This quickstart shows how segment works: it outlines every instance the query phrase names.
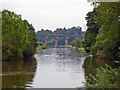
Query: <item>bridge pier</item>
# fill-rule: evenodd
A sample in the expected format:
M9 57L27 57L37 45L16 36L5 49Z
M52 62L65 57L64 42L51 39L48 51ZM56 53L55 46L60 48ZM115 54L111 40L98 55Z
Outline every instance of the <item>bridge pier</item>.
M57 47L58 43L57 39L55 42L55 49Z
M65 37L65 45L67 48L68 42L69 37Z
M45 36L45 44L47 44L47 40L48 36Z
M58 43L58 38L60 37L56 37L55 45L55 49L57 47Z

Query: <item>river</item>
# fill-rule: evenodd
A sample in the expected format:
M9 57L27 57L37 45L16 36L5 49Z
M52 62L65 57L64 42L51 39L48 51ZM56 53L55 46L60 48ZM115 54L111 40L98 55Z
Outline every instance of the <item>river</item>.
M96 68L105 65L103 64L110 62L108 61L94 60L90 58L86 58L86 56L82 53L79 50L78 52L74 50L71 48L47 48L49 49L37 51L37 54L35 54L34 58L26 60L15 60L7 61L2 63L2 68L3 72L2 77L2 84L3 88L79 88L77 87L81 88L85 87L86 79L84 78L90 74L90 73L95 74L96 72Z

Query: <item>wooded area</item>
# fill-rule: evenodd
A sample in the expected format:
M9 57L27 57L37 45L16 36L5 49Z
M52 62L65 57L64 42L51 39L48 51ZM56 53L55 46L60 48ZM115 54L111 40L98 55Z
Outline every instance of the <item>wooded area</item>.
M19 59L25 57L31 56L35 53L37 45L37 38L34 30L35 30L33 26L31 25L33 24L29 24L27 20L22 20L22 19L21 15L17 15L16 13L6 10L3 10L2 13L2 58L3 60L10 59Z
M92 12L88 12L87 16L86 17L87 23L87 27L88 27L85 34L85 38L83 42L83 45L86 51L87 52L95 56L99 55L102 58L117 60L120 60L120 38L119 40L120 36L119 34L120 32L119 28L120 26L120 21L119 12L120 4L117 2L103 2L99 3L93 3L96 4L93 11Z
M118 2L93 2L94 6L94 8L92 12L88 12L86 17L87 23L87 27L88 27L85 34L85 38L83 42L83 47L84 47L86 52L90 54L90 55L97 56L98 60L98 61L104 59L104 60L108 60L108 59L112 61L112 60L116 63L115 66L110 66L106 64L105 67L101 67L97 68L97 72L95 76L91 74L89 76L91 77L87 78L86 76L87 80L86 86L89 88L103 88L101 89L108 88L120 88L120 66L120 61L119 63L120 57L120 34L119 36L120 30L119 31L120 23L120 13L119 15L120 3Z

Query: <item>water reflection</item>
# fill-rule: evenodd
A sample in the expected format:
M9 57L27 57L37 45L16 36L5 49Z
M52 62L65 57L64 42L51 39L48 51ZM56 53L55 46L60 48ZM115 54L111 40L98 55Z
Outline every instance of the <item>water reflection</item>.
M32 59L24 60L15 60L2 62L2 75L3 73L2 78L2 87L5 88L18 88L29 87L29 82L32 82L32 78L33 79L36 68L36 59L34 58L30 58Z
M79 54L77 57L76 53L74 53L73 49L69 48L49 48L49 49L37 52L39 53L35 55L35 56L37 60L37 69L36 74L33 80L33 83L30 85L34 88L71 88L84 87L84 83L81 82L85 82L84 73L84 68L82 68L82 67L85 57L81 57Z
M38 52L35 56L35 58L26 60L15 60L4 62L3 63L3 76L2 78L3 88L22 88L26 87L39 88L70 88L85 87L85 83L86 81L85 76L88 76L89 78L89 74L96 75L96 68L103 67L107 64L113 67L116 66L115 63L109 60L101 60L98 58L86 58L84 53L80 51L69 48L49 48L49 49L38 51Z
M2 62L3 75L2 78L2 87L5 88L22 88L26 87L39 88L70 88L85 87L85 84L84 84L86 81L85 76L88 76L89 78L89 74L96 75L96 68L103 67L107 64L113 67L115 66L115 63L111 62L113 61L105 60L101 60L98 58L87 58L85 59L84 53L80 51L71 49L72 48L48 48L50 49L40 51L34 56L36 57L31 59L25 60L15 60L4 62Z
M113 61L109 60L105 60L98 58L91 58L89 57L85 59L83 66L85 70L85 76L88 76L86 77L91 78L90 75L91 73L94 77L95 76L97 72L97 68L104 67L105 67L105 64L107 64L112 67L116 67L116 63ZM88 82L88 81L87 80L87 82Z

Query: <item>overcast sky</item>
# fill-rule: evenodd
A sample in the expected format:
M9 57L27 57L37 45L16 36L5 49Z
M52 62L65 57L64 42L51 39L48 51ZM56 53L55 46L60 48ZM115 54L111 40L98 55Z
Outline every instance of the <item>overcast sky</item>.
M88 3L87 0L0 0L0 9L7 9L13 11L18 14L21 14L23 19L29 20L27 21L32 24L36 30L37 31L42 29L48 29L53 31L57 28L64 28L62 27L70 28L74 26L81 26L83 31L85 31L86 27L86 24L85 17L87 13L88 12L93 10L93 6L89 5L92 3Z

